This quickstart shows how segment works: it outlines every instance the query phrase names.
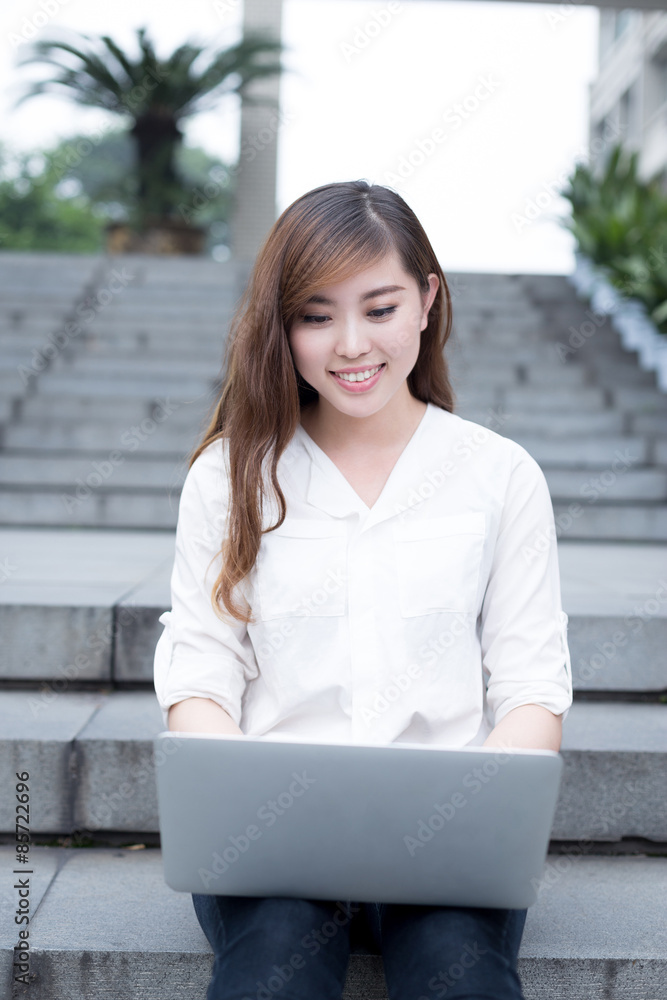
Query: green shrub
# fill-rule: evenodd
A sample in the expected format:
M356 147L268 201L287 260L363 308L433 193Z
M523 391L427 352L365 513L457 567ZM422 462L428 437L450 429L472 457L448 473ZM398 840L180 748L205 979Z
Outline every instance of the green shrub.
M604 270L610 282L627 296L638 298L644 305L660 332L667 333L667 258L665 252L667 241L667 198L657 179L641 180L638 176L638 153L625 151L620 143L613 147L605 166L597 172L587 165L578 163L561 194L571 203L572 213L564 224L574 235L579 250Z

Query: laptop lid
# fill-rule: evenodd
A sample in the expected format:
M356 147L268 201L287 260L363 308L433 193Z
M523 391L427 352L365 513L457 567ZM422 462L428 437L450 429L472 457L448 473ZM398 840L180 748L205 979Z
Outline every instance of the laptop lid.
M563 760L556 751L470 747L454 749L416 744L346 744L238 735L207 735L164 731L153 737L164 878L172 889L194 893L488 907L523 908L534 904L543 870L558 797Z

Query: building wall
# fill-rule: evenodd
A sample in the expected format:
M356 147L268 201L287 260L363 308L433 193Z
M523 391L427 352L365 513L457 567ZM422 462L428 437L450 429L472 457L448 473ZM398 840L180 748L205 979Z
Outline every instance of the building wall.
M645 178L660 174L667 189L667 13L660 11L613 10L600 9L599 75L592 85L590 95L590 145L592 162L603 162L614 143L620 140L627 148L640 151L638 164L640 175Z

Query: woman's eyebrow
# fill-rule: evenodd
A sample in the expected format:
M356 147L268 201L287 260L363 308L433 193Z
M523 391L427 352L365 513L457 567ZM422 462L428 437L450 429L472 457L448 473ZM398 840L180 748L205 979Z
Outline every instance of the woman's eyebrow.
M360 298L360 301L363 302L378 296L384 294L405 290L404 286L391 285L387 285L363 294ZM313 295L306 300L306 304L336 305L334 301L322 295Z

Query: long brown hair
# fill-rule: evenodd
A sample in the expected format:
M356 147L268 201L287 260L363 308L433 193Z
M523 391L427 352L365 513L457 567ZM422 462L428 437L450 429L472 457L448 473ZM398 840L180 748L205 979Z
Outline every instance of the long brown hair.
M205 448L218 439L229 438L229 503L226 534L221 546L222 567L210 597L217 616L223 618L220 601L237 621L253 622L247 602L244 608L231 593L253 568L261 542L263 502L267 490L262 469L270 462L271 485L279 506L279 520L265 531L281 526L288 510L277 476L277 463L300 423L301 409L318 399L318 392L297 373L286 334L304 300L320 287L343 281L396 251L405 271L414 277L423 293L429 292L428 273L436 273L440 283L421 337L419 356L406 381L413 397L453 413L454 397L444 352L452 327L451 298L447 283L432 247L418 219L402 197L388 187L358 180L322 185L297 198L277 219L260 249L248 283L231 323L223 363L224 374L220 400L203 439L190 456L190 467Z

